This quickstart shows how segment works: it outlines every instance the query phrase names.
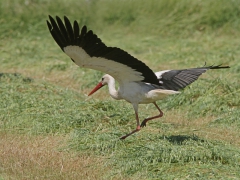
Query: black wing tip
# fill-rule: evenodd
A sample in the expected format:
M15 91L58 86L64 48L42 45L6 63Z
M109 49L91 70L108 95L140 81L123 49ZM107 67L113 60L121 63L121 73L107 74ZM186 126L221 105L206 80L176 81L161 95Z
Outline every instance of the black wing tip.
M48 15L50 22L52 22L52 21L56 22L57 21L58 22L59 21L63 22L61 18L60 17L56 15L55 18L55 19L50 15ZM63 19L65 23L66 21L70 23L72 25L73 24L74 26L74 24L79 26L79 24L75 19L72 24L71 22L67 16L65 15L64 14ZM85 25L83 25L81 29L83 32L87 32L87 26ZM48 19L47 22L49 22ZM52 23L48 23L50 24Z
M217 69L230 68L230 66L222 66L222 64L220 64L215 66L213 65L208 68L210 69Z
M55 16L55 19L51 15L48 15L50 22L53 22L53 21L56 22L56 21L60 21L63 22L62 19L59 16ZM64 15L64 17L63 18L66 23L66 21L70 22L69 19L67 18L67 16ZM56 20L55 20L56 19ZM47 20L48 21L48 20Z
M67 16L64 15L63 20L64 18L65 23L66 21L70 23L69 17L68 19ZM59 18L59 17L58 16L58 18Z
M46 21L49 28L53 28L52 27L51 23L47 20Z
M58 16L56 16L57 23L59 21L63 22L62 21L62 19Z
M203 67L210 69L215 69L226 68L230 68L230 66L222 66L222 64L221 64L214 66L214 64L210 66L205 66L207 65L206 61L202 67L205 68Z
M81 29L81 34L83 34L83 35L87 33L87 26L85 24Z
M166 72L162 74L162 79L158 79L163 82L161 85L164 88L172 90L179 90L184 88L192 83L197 80L200 75L210 69L219 69L230 68L230 66L222 66L222 64L216 65L206 66L206 61L203 67L195 68L180 70L171 70ZM190 72L193 71L193 73L189 73L188 78L184 72L188 73ZM181 73L182 71L183 73Z
M53 21L55 21L53 17L50 15L48 15L50 22Z

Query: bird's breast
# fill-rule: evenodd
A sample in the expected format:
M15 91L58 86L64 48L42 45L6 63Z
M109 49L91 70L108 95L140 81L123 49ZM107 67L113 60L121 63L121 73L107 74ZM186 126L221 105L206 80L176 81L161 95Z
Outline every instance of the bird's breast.
M124 84L124 86L120 86L119 91L120 96L128 102L133 103L141 104L142 103L146 103L155 102L150 98L148 96L148 92L152 89L144 83L140 82L130 82L132 83Z

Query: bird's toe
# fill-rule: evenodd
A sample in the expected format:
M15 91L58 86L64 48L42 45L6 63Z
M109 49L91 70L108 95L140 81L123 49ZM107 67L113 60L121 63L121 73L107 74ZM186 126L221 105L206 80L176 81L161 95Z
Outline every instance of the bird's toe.
M146 122L143 121L140 126L141 127L146 127Z

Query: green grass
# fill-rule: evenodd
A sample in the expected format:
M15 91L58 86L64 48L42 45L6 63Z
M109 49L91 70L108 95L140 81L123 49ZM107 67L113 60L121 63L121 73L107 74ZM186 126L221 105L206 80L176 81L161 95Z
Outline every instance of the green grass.
M151 0L147 1L141 0L128 0L66 1L60 0L54 1L34 0L30 1L16 0L7 2L0 0L0 63L0 134L12 135L18 137L28 135L34 138L45 136L57 136L65 142L57 147L57 151L61 151L88 157L92 162L87 165L85 170L79 172L85 180L91 176L84 171L90 172L100 179L240 179L240 162L240 118L240 96L240 63L239 28L240 10L239 2L223 0L215 1ZM164 112L164 117L151 122L138 133L128 138L124 141L120 141L119 137L135 128L135 119L133 109L129 103L110 99L106 87L91 97L85 96L95 86L103 73L87 69L80 69L65 55L55 43L47 29L46 22L48 15L68 16L71 21L76 20L89 26L107 45L120 47L143 61L155 71L202 66L205 62L209 65L218 64L230 65L231 69L215 70L209 71L178 95L167 98L157 103ZM47 171L40 165L33 162L23 174L17 167L12 171L8 170L14 167L17 161L17 157L9 160L9 164L0 164L0 179L26 179L30 177L40 178L42 174L31 170L30 166L35 166L45 172L44 176L59 179L67 179L60 172L58 168L51 172ZM141 119L157 114L153 105L140 105L139 113ZM12 146L12 140L5 138L6 145ZM101 160L95 163L96 158ZM23 144L27 144L22 138ZM77 166L73 170L77 172ZM106 173L100 173L104 169Z

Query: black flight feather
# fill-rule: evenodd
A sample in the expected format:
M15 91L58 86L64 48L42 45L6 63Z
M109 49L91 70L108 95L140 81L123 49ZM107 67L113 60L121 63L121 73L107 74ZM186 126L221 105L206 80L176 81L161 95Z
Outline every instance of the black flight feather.
M159 77L158 76L160 83L161 81L161 85L160 87L164 89L173 90L177 91L184 88L188 85L192 83L196 80L197 80L199 76L205 72L210 69L216 69L229 68L229 66L224 66L219 65L215 66L212 66L196 68L187 69L179 70L172 70L165 72Z

